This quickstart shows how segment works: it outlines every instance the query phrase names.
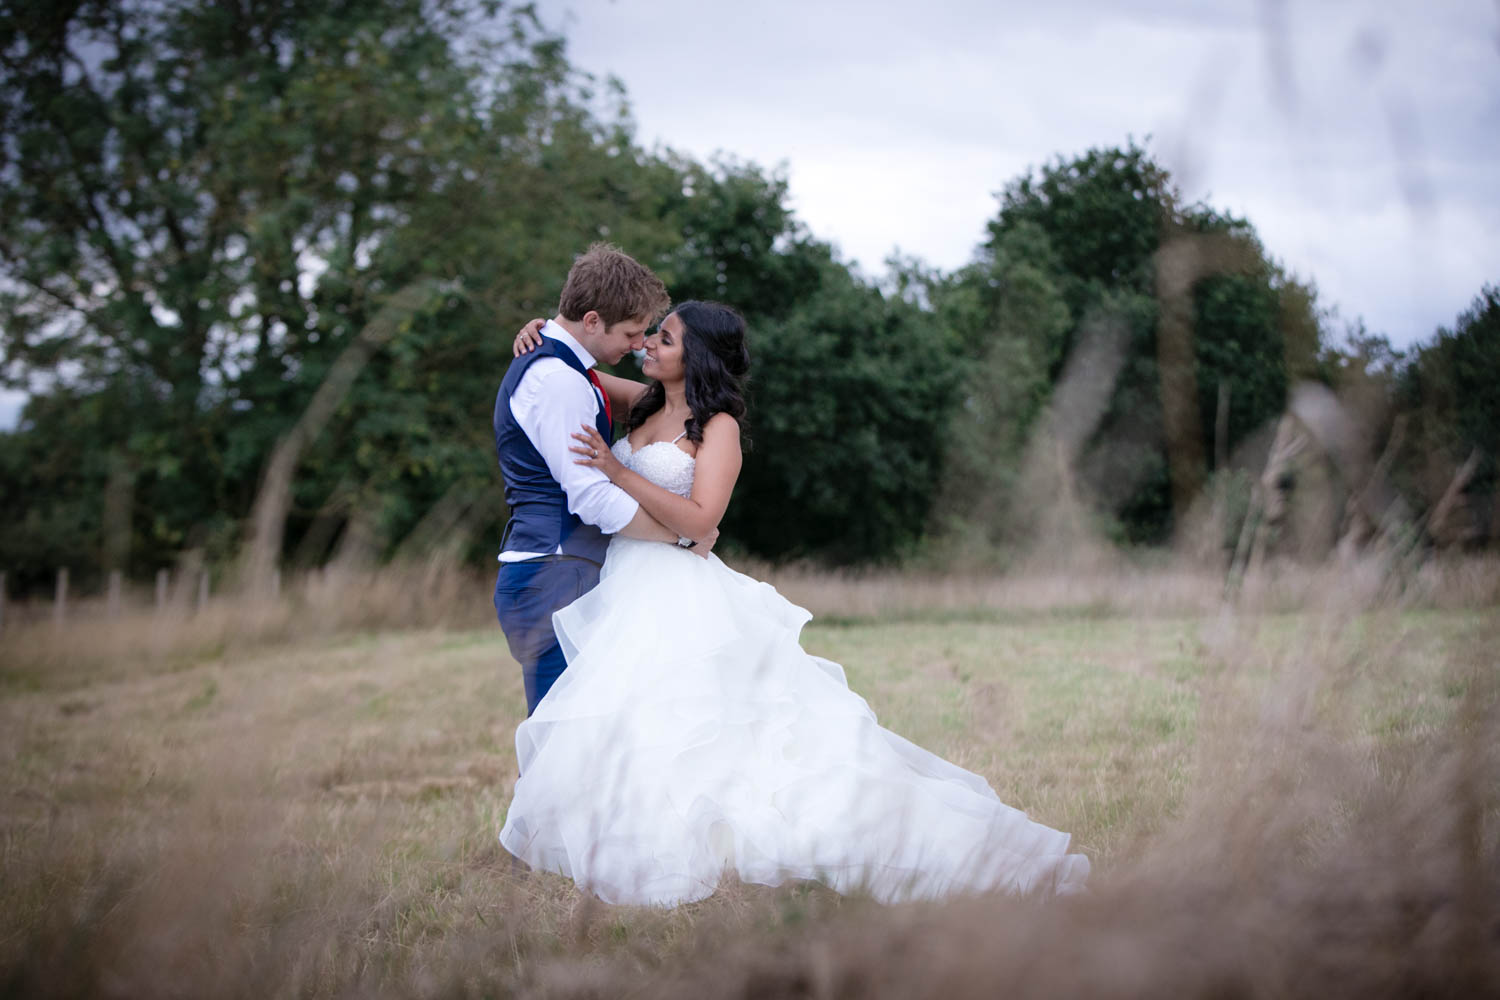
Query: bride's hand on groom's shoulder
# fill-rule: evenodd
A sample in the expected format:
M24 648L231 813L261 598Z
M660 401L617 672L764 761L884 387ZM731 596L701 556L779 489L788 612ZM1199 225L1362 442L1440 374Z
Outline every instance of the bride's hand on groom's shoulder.
M581 457L574 459L576 464L592 467L600 470L613 482L617 482L619 473L625 468L614 455L610 447L594 426L582 425L582 430L571 434L576 443L570 447L570 451Z
M540 331L545 324L545 320L539 318L532 320L522 327L516 336L513 346L513 356L518 357L533 350L541 344L542 338Z

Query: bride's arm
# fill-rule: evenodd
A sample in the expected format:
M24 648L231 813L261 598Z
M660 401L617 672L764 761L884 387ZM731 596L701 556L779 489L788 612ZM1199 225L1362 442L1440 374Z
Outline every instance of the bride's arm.
M577 462L600 469L618 486L640 503L642 509L668 528L687 538L701 540L716 529L725 512L742 463L738 422L726 412L711 417L703 432L703 440L697 449L691 497L682 497L653 483L616 460L594 428L586 427L574 437L585 443L573 450L583 456Z
M596 370L601 385L608 396L613 412L623 414L628 412L646 389L645 384ZM519 331L513 344L513 356L518 357L531 351L541 344L542 337L540 330L545 324L545 320L538 318L530 321Z
M619 415L616 419L622 419L646 390L646 385L632 380L596 370L596 374L610 400L613 413Z

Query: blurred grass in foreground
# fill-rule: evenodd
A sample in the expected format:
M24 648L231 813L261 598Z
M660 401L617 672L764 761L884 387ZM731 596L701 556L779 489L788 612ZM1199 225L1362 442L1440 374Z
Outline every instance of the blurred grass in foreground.
M1297 996L1471 993L1500 990L1500 767L1493 564L1427 570L1393 598L1383 580L1292 571L1222 607L1212 576L1163 570L1003 579L773 575L786 594L824 615L803 636L808 650L841 662L886 726L987 777L1005 800L1072 834L1096 866L1089 896L1048 904L993 897L887 908L817 888L728 885L711 899L670 911L603 907L562 879L516 867L495 842L515 774L512 734L524 711L518 673L487 613L487 592L458 575L320 580L256 610L219 604L190 619L139 618L7 631L0 659L0 764L5 779L0 984L6 994L221 995L870 996L1239 994Z

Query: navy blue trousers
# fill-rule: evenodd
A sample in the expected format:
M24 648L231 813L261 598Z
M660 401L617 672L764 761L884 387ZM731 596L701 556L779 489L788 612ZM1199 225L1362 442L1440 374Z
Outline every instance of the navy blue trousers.
M567 665L553 628L552 615L598 584L601 566L588 560L569 556L553 555L517 562L501 562L493 601L512 656L522 667L528 718Z

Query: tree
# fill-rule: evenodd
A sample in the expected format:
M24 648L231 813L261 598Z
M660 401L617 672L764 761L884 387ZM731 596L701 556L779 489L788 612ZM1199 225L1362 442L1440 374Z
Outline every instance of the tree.
M1073 319L1059 289L1060 264L1044 231L1025 220L997 237L985 257L931 288L938 327L952 330L964 372L948 434L938 528L950 542L944 558L986 562L1014 547L1027 528L1016 516L1025 452L1037 418L1046 403Z
M1486 284L1451 329L1441 327L1429 342L1418 346L1398 375L1396 387L1397 409L1409 421L1401 483L1417 509L1431 511L1451 485L1457 470L1473 457L1464 491L1472 499L1467 526L1454 531L1465 540L1493 539L1497 536L1495 501L1500 430L1500 286Z
M1184 205L1169 176L1143 147L1131 142L1124 148L1094 149L1070 160L1059 159L1010 183L1000 195L1000 208L974 266L957 276L973 312L963 323L975 329L998 330L1006 324L1003 284L992 274L996 262L1015 255L1016 240L1032 248L1030 258L1067 307L1067 323L1032 320L1031 357L1044 367L1047 386L1055 384L1087 324L1107 324L1124 340L1124 358L1097 429L1079 457L1079 481L1106 513L1117 517L1123 538L1141 543L1166 540L1208 472L1221 385L1229 392L1229 449L1282 410L1289 379L1312 370L1320 338L1312 289L1290 278L1268 258L1248 222L1201 205Z
M726 539L766 558L811 557L845 564L896 556L924 533L940 474L943 432L957 377L957 360L945 331L919 306L862 281L835 258L829 246L811 238L788 208L786 179L751 165L725 159L707 167L683 163L682 197L667 206L667 216L686 240L660 259L659 269L677 299L710 298L736 305L746 315L752 353L749 423L753 441L724 524Z
M879 558L919 531L933 483L942 378L919 370L921 312L859 281L791 216L784 178L732 160L710 164L638 148L619 88L578 73L525 6L503 17L481 0L354 0L213 5L86 0L48 9L9 4L0 18L0 356L7 381L34 391L19 432L0 438L5 495L31 533L0 534L6 564L35 584L59 562L90 572L114 556L105 526L128 511L124 567L143 574L196 547L221 566L241 547L252 506L269 482L283 492L261 508L283 523L281 554L316 562L356 538L377 557L435 533L490 550L504 518L488 420L516 327L551 308L574 253L598 238L613 239L658 269L678 297L715 297L746 309L756 338L758 415L765 415L731 531L755 551ZM824 399L777 392L827 367L835 401L883 444L826 454L834 467L808 474L807 428L833 432ZM796 525L759 519L792 495L809 515ZM106 517L105 495L133 501Z
M482 466L461 447L427 446L461 423L473 445L486 391L458 418L440 371L497 381L504 365L495 336L494 287L508 292L507 322L519 321L542 285L541 268L565 268L571 249L594 234L555 225L543 235L506 242L504 224L481 230L516 205L546 204L561 164L584 160L620 128L584 107L555 38L544 35L525 9L489 29L491 6L444 0L350 0L342 3L214 5L82 2L58 7L8 5L0 22L0 341L9 382L37 391L11 452L65 449L63 435L84 440L87 452L119 456L134 485L138 570L159 564L190 544L225 555L236 547L270 447L296 420L329 370L390 297L416 283L433 290L341 405L294 483L293 537L344 483L364 505L378 504L398 480L418 478L435 494ZM103 493L103 460L82 462L66 476L38 480L27 505L85 509ZM72 546L98 552L97 531L83 518ZM397 529L414 518L399 506L379 514ZM74 400L76 411L64 414L49 398Z

